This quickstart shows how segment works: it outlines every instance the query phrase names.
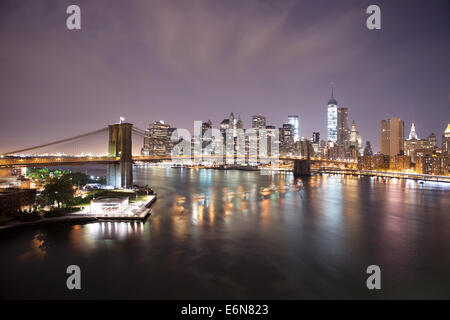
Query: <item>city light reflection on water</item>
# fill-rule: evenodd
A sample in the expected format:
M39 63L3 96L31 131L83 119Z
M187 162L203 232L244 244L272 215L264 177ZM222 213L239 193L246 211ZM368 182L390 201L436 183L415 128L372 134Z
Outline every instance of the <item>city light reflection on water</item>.
M124 240L129 237L138 235L144 232L144 223L139 221L140 222L124 222L104 221L102 222L94 223L86 225L87 232L85 235L86 240L92 239L93 240Z
M58 281L50 272L69 264L77 263L88 271L87 284L94 280L96 285L85 291L85 297L140 298L321 298L351 297L370 298L374 294L365 288L366 267L371 264L379 264L383 273L383 292L376 297L424 297L450 297L450 293L445 283L450 283L450 246L449 185L432 182L419 183L411 180L325 175L296 180L291 174L261 175L257 172L158 168L135 168L135 183L151 185L159 195L147 222L104 222L70 226L50 227L38 230L24 230L0 242L0 260L9 262L0 276L0 283L5 295L27 297L27 289L18 287L11 292L12 281L19 271L37 279L34 285L38 286L41 272L49 282ZM66 292L43 289L39 297L71 296ZM120 278L121 288L109 285L112 277Z

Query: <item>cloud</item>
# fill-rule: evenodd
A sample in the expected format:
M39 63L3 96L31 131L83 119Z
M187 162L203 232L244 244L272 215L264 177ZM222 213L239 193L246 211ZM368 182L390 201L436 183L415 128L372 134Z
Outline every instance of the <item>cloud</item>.
M208 72L212 70L233 68L232 70L262 65L266 68L282 66L308 56L331 54L332 47L338 47L338 41L341 41L340 46L345 45L342 41L342 34L351 34L356 16L354 12L346 12L336 18L333 22L319 23L314 27L297 29L289 23L290 16L295 7L295 2L291 1L268 2L264 1L242 1L231 9L236 3L224 1L222 5L208 1L199 0L186 2L168 1L135 2L137 13L144 15L142 30L145 30L143 38L150 50L155 52L162 63L179 72Z

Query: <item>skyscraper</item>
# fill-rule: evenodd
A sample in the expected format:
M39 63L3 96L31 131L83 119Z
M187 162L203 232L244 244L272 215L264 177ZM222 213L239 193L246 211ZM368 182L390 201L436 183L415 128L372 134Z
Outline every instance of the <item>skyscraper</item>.
M367 156L372 156L373 154L373 152L371 146L370 141L366 141L366 147L364 149L364 154L362 155Z
M267 125L266 128L265 134L262 139L267 139L267 155L274 156L278 156L279 154L279 146L280 142L279 135L279 131L275 126L271 125Z
M238 121L235 117L233 112L232 111L228 119L224 119L220 124L220 131L222 134L224 143L224 147L225 149L224 154L230 155L230 156L234 153L236 145L235 140L236 135L237 137L237 131ZM233 146L232 150L230 150L226 149L226 146ZM242 121L241 121L239 125L242 125Z
M288 123L293 125L294 129L294 141L296 142L300 140L300 134L299 121L299 117L296 115L289 115L288 118Z
M260 114L256 115L255 114L252 118L252 128L259 129L265 128L266 126L266 118Z
M312 143L316 143L319 144L320 142L320 133L318 132L313 132L312 137Z
M328 141L337 142L338 120L338 104L337 100L334 99L333 88L330 100L328 101L327 116L327 135Z
M165 155L170 154L173 146L171 139L171 135L173 131L169 129L171 129L169 124L165 124L163 120L159 121L156 121L149 125L149 128L146 130L144 138L144 145L141 151L141 155Z
M228 129L232 129L233 134L232 135L233 137L236 136L236 130L238 126L238 125L242 125L242 121L235 118L234 114L232 111L229 117L229 118L224 119L220 124L220 130L224 136L225 138L225 134ZM240 122L239 124L237 123Z
M211 142L213 141L212 132L212 122L213 121L209 120L207 122L203 122L201 128L201 136L198 137L201 143L201 146L202 150L208 154L208 152L211 148Z
M236 129L243 129L244 127L243 128L243 123L239 114L237 121L236 122Z
M414 123L412 123L411 128L409 135L409 136L408 140L410 140L414 139L419 140L418 136L415 130L415 126Z
M449 123L442 137L442 152L446 153L450 152L450 125Z
M258 159L250 159L251 157L255 157L257 155L266 155L268 151L267 140L267 132L265 131L266 125L266 118L260 114L252 116L252 133L248 137L248 148L250 157L249 158L249 162L251 162Z
M337 112L337 121L338 125L337 128L337 144L340 146L347 146L349 138L348 119L348 108L344 107L338 107Z
M385 155L393 156L398 155L403 155L404 151L404 121L396 117L394 117L387 120L382 120L380 124L380 143L381 153Z
M433 133L431 133L427 138L428 143L428 147L431 148L437 148L438 144L437 142L437 138L435 134Z
M280 141L280 152L284 154L288 154L292 152L293 151L294 143L294 127L293 125L289 123L285 123L279 130L280 134L279 133Z
M313 132L311 140L313 149L314 149L314 153L317 154L320 152L320 133L318 132Z
M357 130L355 121L353 120L351 127L351 128L348 141L349 146L353 146L361 153L363 152L362 147L362 140L361 136Z

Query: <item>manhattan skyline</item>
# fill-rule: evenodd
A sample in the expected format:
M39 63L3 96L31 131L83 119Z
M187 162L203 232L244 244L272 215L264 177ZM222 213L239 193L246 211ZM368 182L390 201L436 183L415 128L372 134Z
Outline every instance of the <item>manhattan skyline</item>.
M44 1L1 2L0 59L2 94L0 98L0 152L76 135L115 122L122 116L140 128L145 128L153 121L164 120L174 127L191 129L195 120L212 120L214 128L231 112L241 116L245 127L250 127L252 115L263 114L267 119L267 123L278 127L287 122L288 115L298 115L300 119L300 135L310 139L313 131L319 131L322 139L326 137L326 111L332 83L339 106L348 108L350 124L354 119L364 141L370 140L374 151L379 151L379 122L384 119L398 117L404 120L407 134L413 121L420 139L434 132L439 140L449 120L450 50L448 39L450 4L445 1L424 2L420 1L377 1L381 9L382 30L368 30L365 25L368 1L317 1L313 4L303 1L208 1L198 1L189 3L154 1L131 1L124 3L105 1L77 1L82 13L82 30L70 31L65 27L67 1L52 3Z
M171 0L1 0L0 9L0 300L115 300L139 300L167 318L283 318L304 313L299 300L349 300L450 299L450 291L450 95L450 0L441 0Z

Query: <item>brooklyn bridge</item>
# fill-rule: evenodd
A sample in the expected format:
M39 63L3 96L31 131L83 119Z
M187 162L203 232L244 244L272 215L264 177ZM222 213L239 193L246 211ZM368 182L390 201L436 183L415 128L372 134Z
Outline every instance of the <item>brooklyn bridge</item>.
M159 162L163 161L192 160L200 161L205 158L205 155L182 155L176 156L170 155L153 155L147 156L137 155L133 155L132 141L132 137L144 138L145 131L134 126L130 123L119 123L110 125L101 129L78 135L73 137L8 152L2 154L0 160L0 168L41 167L78 165L89 164L105 164L107 168L107 184L119 188L130 188L133 184L133 179L132 168L134 163L139 162ZM96 156L90 155L37 155L36 151L50 147L69 143L82 139L86 139L103 133L108 133L108 151L107 155ZM308 155L301 156L281 156L276 160L284 162L293 162L292 171L299 176L307 176L311 174L312 168L318 168L331 167L344 169L356 167L354 162L313 158ZM209 160L216 158L220 161L219 156L207 155ZM23 155L32 151L32 155Z

